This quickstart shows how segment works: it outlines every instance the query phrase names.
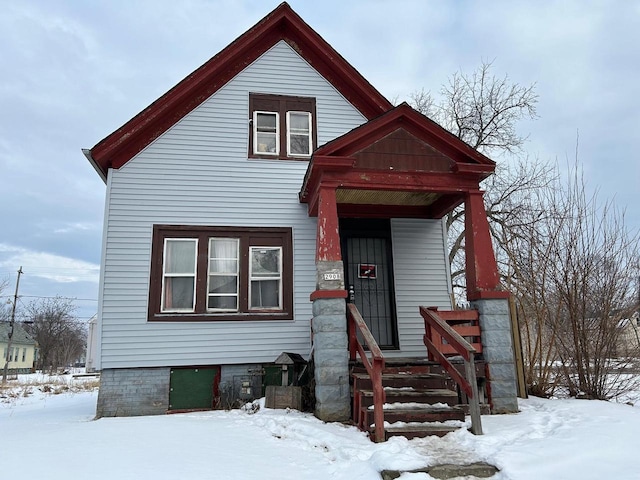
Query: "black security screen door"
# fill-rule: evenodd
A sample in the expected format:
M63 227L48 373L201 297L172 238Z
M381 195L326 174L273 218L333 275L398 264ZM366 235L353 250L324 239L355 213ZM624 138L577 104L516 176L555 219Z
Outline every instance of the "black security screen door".
M368 219L341 219L340 226L343 259L345 267L345 285L352 294L353 301L381 348L391 349L398 348L395 312L390 224L388 220Z

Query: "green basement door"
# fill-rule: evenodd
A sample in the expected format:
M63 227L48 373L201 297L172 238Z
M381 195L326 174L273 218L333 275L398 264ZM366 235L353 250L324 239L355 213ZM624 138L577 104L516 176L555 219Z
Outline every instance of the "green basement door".
M171 369L170 389L169 400L169 410L185 410L208 409L214 409L219 381L219 375L220 371L219 367L198 367L196 368L177 368Z

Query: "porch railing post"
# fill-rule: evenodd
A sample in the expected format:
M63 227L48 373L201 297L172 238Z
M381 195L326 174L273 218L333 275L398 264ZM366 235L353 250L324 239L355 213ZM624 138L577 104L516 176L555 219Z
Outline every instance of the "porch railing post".
M470 360L464 360L465 370L467 380L470 384L473 396L473 397L469 403L469 411L471 419L471 432L476 435L481 435L483 434L481 422L481 414L479 402L478 391L475 368L475 356L472 352L470 355Z

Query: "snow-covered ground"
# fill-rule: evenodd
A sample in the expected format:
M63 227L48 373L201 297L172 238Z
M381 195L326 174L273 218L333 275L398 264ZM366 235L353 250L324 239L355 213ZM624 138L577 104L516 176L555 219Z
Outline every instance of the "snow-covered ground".
M374 444L355 428L336 424L324 424L310 415L292 411L261 409L255 413L240 410L207 412L148 417L94 419L97 392L71 388L59 394L44 393L35 385L27 396L0 399L0 478L38 478L48 480L67 480L71 478L122 480L135 479L174 480L297 479L306 480L347 479L352 480L379 479L379 471L386 469L413 469L441 463L467 463L484 460L502 469L494 480L556 479L569 480L606 479L640 479L640 461L637 454L640 437L640 399L631 397L636 406L597 401L528 399L520 401L520 414L482 417L485 436L473 436L464 429L444 437L408 440L400 436L381 444ZM426 474L403 474L401 480L415 480L431 478Z

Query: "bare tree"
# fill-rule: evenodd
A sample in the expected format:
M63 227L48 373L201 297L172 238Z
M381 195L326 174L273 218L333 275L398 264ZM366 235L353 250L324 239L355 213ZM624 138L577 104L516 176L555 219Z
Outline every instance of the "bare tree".
M557 179L546 188L537 190L532 202L538 206L539 214L533 208L524 210L527 215L520 225L512 226L501 244L509 262L508 275L504 276L508 287L516 296L525 352L527 381L531 393L548 397L559 384L566 387L571 395L581 394L589 398L609 399L626 390L632 379L624 374L624 368L631 360L621 348L622 319L629 319L636 308L634 284L639 272L638 259L640 246L638 234L630 232L625 225L624 214L610 202L599 203L597 194L588 195L576 161L568 180Z
M538 96L535 92L535 84L524 86L517 83L512 83L506 75L500 78L492 74L492 62L485 61L472 73L456 72L449 78L448 83L441 88L440 101L436 101L430 92L422 90L410 94L410 103L419 111L428 116L475 149L486 154L501 152L521 153L526 137L518 134L516 128L518 122L526 118L535 119Z
M75 307L71 300L58 297L32 301L27 307L28 316L31 323L24 325L25 329L38 342L39 353L38 364L43 371L48 368L51 372L60 367L67 366L83 354L86 344L86 332L84 327L75 317Z
M410 94L410 102L414 108L431 118L472 147L486 154L518 154L522 152L526 137L518 134L516 128L518 121L528 118L536 118L536 106L538 99L534 84L526 86L511 82L507 76L497 77L492 74L492 63L484 61L471 75L460 72L454 73L440 90L440 99L436 100L430 92L422 90ZM515 164L502 164L497 173L489 179L486 185L485 201L488 215L495 229L501 230L508 227L510 221L518 221L518 211L511 212L505 207L513 208L520 204L511 198L549 183L549 165L516 157ZM464 273L464 208L458 208L447 216L446 221L449 237L449 258L454 288L458 295L465 290Z

